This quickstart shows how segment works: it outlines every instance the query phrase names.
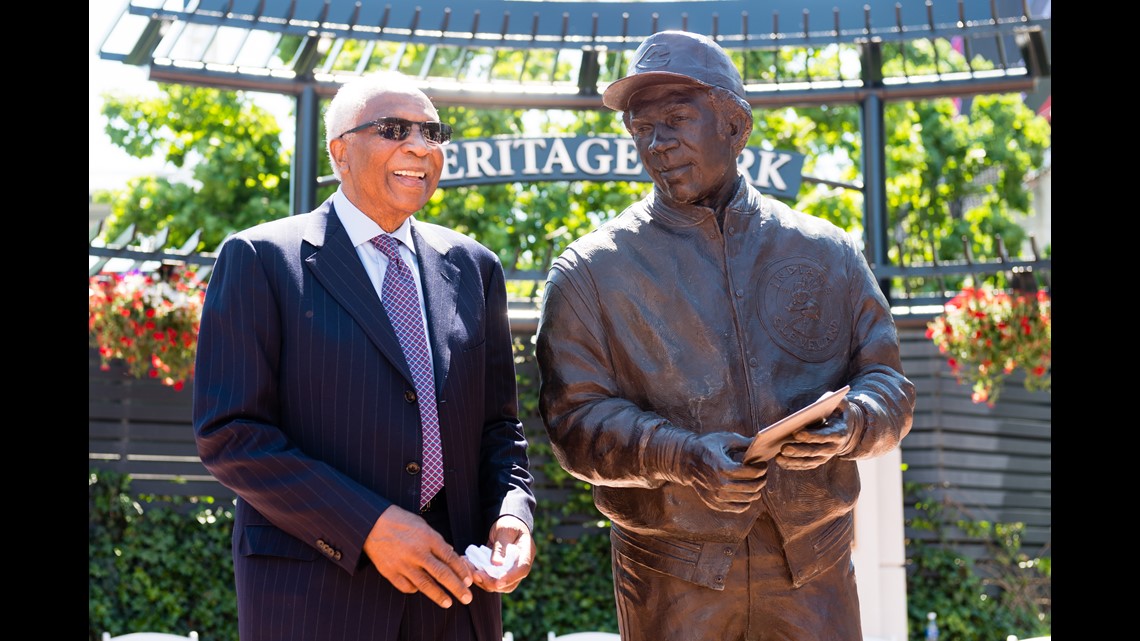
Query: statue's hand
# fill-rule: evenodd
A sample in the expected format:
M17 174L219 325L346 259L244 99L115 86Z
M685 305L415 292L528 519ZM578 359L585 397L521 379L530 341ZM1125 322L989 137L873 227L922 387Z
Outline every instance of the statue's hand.
M703 502L714 510L729 512L744 512L761 496L761 491L766 484L767 462L741 463L740 459L751 441L748 437L730 432L714 432L689 439L684 446L679 457L680 468L677 472L677 480L693 487Z
M801 429L793 433L789 441L783 445L774 460L782 468L792 470L809 470L819 467L843 452L851 440L850 425L848 418L851 405L845 400L839 408L821 425Z

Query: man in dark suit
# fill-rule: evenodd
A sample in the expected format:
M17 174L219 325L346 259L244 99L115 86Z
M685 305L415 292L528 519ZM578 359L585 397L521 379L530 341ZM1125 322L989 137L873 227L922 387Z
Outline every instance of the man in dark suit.
M233 235L220 249L202 312L194 386L194 426L200 458L214 477L237 494L233 541L240 635L242 641L501 641L501 593L513 591L530 570L535 554L531 533L535 503L524 435L519 419L503 267L493 252L460 233L412 218L437 189L451 131L428 98L404 76L369 76L342 86L325 115L327 149L340 189L312 212L262 224ZM490 566L476 564L463 552L471 545L491 548ZM408 290L388 290L404 274Z

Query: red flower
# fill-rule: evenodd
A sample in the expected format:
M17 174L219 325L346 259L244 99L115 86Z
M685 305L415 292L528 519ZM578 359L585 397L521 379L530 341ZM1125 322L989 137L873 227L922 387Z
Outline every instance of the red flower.
M1025 387L1031 391L1052 389L1049 365L1051 358L1051 302L1047 292L1039 291L1032 295L1012 294L994 290L988 286L977 288L967 285L944 306L944 313L928 322L926 335L947 358L951 373L962 383L972 386L972 400L992 406L998 398L1005 377L1018 369L1026 371Z
M159 378L163 384L182 390L185 380L192 376L199 316L204 298L205 284L190 276L192 268L182 267L164 273L164 277L155 278L137 273L115 274L99 274L89 279L89 328L91 345L97 348L101 362L100 367L109 369L109 360L120 359L126 362L130 375L142 378Z

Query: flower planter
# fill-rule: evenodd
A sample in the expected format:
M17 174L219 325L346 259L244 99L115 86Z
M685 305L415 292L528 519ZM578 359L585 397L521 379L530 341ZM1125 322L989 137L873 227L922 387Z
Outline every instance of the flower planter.
M926 335L945 357L959 383L973 386L972 401L994 406L1007 376L1020 368L1025 374L1024 387L1031 391L1051 391L1051 299L1043 289L1035 293L1007 293L987 287L966 287L945 305L944 313L928 322Z
M192 377L201 309L205 293L205 285L198 280L194 271L183 268L162 268L157 272L146 274L137 272L97 274L89 279L89 321L90 345L98 349L103 369L108 369L112 360L122 359L131 375L141 378L155 378L179 391Z

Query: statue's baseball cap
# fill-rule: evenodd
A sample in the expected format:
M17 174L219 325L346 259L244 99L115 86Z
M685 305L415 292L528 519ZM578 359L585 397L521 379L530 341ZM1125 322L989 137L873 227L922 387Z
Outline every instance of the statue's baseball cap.
M673 84L722 88L744 98L745 94L740 73L725 50L713 40L700 34L682 31L663 31L654 34L645 39L635 52L626 76L610 84L603 94L602 101L605 106L617 111L626 111L630 97L637 91L652 85Z

